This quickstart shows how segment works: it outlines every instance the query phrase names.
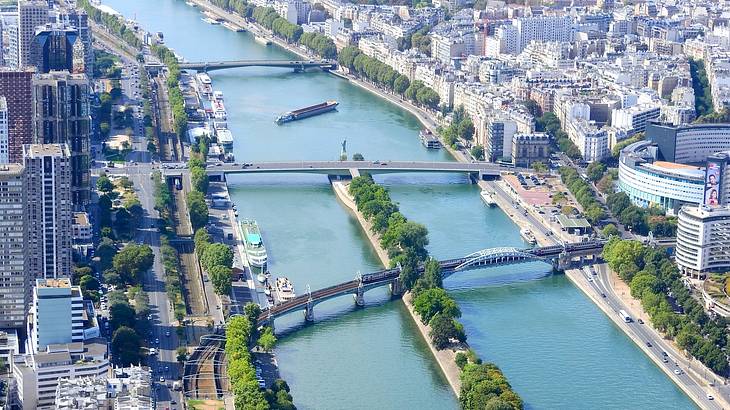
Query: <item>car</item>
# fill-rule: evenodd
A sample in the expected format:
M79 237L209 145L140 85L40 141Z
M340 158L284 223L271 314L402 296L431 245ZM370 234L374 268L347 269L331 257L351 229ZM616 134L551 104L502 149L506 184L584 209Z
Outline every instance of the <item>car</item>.
M669 356L668 355L666 351L662 351L662 355L665 357Z
M668 360L665 356L663 359L663 363L668 363Z
M170 331L166 331L165 334L166 337L170 337L171 336L171 332Z
M169 366L164 366L164 371L169 371Z
M682 373L683 372L679 369L675 369L674 372L677 375L681 375Z
M162 384L163 382L164 384L165 380L164 376L160 376L159 380Z
M153 319L152 315L148 315L147 318L147 320L152 320Z
M649 341L647 341L646 344L647 347L651 347L653 346L651 342Z
M607 298L606 297L605 293L601 293L601 295L603 298Z
M159 344L160 343L159 338L156 338L155 340L155 344Z
M170 402L172 404L177 404L177 402L173 399L171 399Z
M644 324L643 320L640 318L636 320L638 321L637 322L640 324Z
M714 396L710 394L707 394L707 400L714 400Z

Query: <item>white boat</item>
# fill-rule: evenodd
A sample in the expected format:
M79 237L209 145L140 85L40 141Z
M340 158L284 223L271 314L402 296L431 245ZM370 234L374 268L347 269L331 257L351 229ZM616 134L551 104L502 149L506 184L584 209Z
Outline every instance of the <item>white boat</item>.
M223 94L221 91L217 91L217 90L213 92L213 96L215 100L218 100L223 101Z
M197 4L194 3L190 1L186 1L186 4L191 7L197 7Z
M483 201L487 206L491 207L496 206L496 203L492 195L489 191L485 190L480 191L480 196Z
M295 298L296 296L293 285L288 278L284 277L276 278L275 286L275 290L276 288L279 298L283 301L287 301L287 300Z
M243 220L240 224L243 239L244 247L246 251L246 255L251 265L255 267L264 268L267 262L267 252L263 242L259 228L255 220Z
M257 275L257 280L261 283L265 283L267 279L267 276L262 272Z
M209 17L203 17L205 18L201 18L201 20L212 25L217 25L221 24L220 21L217 20Z
M532 245L535 245L537 242L535 237L533 233L528 229L524 228L520 230L520 234L523 239L527 242Z

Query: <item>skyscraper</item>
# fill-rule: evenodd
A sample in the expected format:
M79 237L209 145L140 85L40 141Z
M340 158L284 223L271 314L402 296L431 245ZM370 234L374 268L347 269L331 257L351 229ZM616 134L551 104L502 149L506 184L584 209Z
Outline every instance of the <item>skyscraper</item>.
M6 98L8 113L8 130L9 160L13 163L23 163L23 145L33 143L33 138L32 123L33 119L32 102L32 82L33 70L17 71L6 70L0 69L0 94Z
M30 61L31 65L35 66L38 73L47 73L51 71L67 71L77 73L85 73L85 65L84 45L78 35L78 30L72 27L61 24L49 24L42 26L37 27L31 46L31 54Z
M92 31L89 26L87 13L84 11L75 10L74 8L59 16L59 21L77 30L79 39L80 39L84 47L84 66L85 72L90 78L93 74L94 56L92 41Z
M0 166L0 211L0 258L1 262L0 267L0 328L12 328L23 329L25 320L27 303L29 294L29 278L25 273L25 260L24 239L26 218L25 216L24 171L22 164L6 164Z
M88 203L89 197L89 160L90 138L89 85L86 75L80 74L70 74L66 72L52 72L47 74L36 74L33 79L33 117L34 123L33 130L34 142L38 144L68 144L71 155L71 184L72 198L74 205L79 206Z
M0 164L9 164L9 145L8 114L7 101L4 96L0 95Z
M19 0L18 5L18 60L18 67L22 68L32 64L31 57L31 45L36 32L36 27L45 25L48 21L48 2L37 0Z
M47 279L69 277L71 272L72 250L72 237L71 226L73 217L71 195L71 178L70 153L67 144L28 144L23 147L23 154L26 176L25 180L27 227L27 234L25 244L27 259L26 273L32 278Z

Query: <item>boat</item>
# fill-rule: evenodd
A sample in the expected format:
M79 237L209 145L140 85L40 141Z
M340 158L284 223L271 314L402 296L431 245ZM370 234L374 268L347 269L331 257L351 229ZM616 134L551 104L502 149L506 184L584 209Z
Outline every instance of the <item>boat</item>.
M264 292L267 297L270 296L271 296L271 290L270 286L267 285L264 289Z
M484 203L490 207L492 207L496 205L496 203L490 192L486 190L481 190L480 195Z
M426 148L431 149L439 149L443 147L440 141L431 131L427 129L420 130L419 136L422 143Z
M256 35L257 36L254 36L255 41L259 43L267 46L272 44L271 40L268 39L264 37Z
M267 276L264 272L260 272L257 276L257 280L261 283L265 283L267 280L268 279Z
M524 240L529 243L529 244L534 245L537 243L536 239L533 233L527 228L524 228L520 230L520 234L523 240Z
M225 21L221 24L225 27L232 31L237 32L243 32L246 30L245 29L236 25L231 22L227 21Z
M255 267L264 268L267 262L267 252L263 242L259 228L256 221L247 219L240 222L244 246L247 258L250 264Z
M224 104L222 100L214 99L212 102L213 115L215 119L222 120L226 121L227 117L227 113Z
M220 91L217 90L213 92L213 97L216 101L217 100L223 101L223 93Z
M195 2L190 1L186 1L186 4L191 7L197 7L197 4L193 3Z
M286 301L295 298L296 296L293 285L288 278L284 277L276 278L275 288L279 297L280 301Z
M281 115L276 119L276 123L280 125L281 124L306 118L317 115L336 110L339 103L333 100L330 100L325 102L288 112Z
M220 21L217 20L209 17L202 17L201 20L212 25L217 25L221 24Z

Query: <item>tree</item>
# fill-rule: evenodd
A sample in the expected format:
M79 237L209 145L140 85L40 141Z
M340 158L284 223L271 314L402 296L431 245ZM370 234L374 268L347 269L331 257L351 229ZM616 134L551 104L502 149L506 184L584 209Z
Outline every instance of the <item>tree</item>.
M532 167L535 172L539 173L543 173L547 171L547 167L544 163L540 161L535 161L537 162L532 163Z
M110 314L110 325L113 330L125 326L130 328L134 326L135 318L135 312L125 299L125 303L116 303L111 305L109 310Z
M201 258L201 263L208 272L214 266L232 267L233 259L233 252L229 246L219 243L215 243L207 246L205 249Z
M104 237L100 242L95 252L95 256L99 258L99 270L103 272L112 266L113 259L116 254L118 250L114 243L111 239Z
M440 265L438 261L433 258L429 258L425 264L423 277L426 283L429 288L441 288L443 285L442 273Z
M90 275L85 275L80 278L79 283L80 288L81 287L82 291L94 290L95 291L99 289L100 285L97 279Z
M140 361L140 339L134 330L129 327L122 326L113 333L112 342L112 350L116 358L123 366L127 366L131 364L138 364Z
M214 288L215 292L220 295L229 295L231 291L231 268L224 266L220 265L216 265L211 267L208 271L210 278Z
M413 308L419 315L424 324L429 323L436 314L441 314L446 317L453 318L461 316L460 309L454 300L448 295L444 289L440 288L432 288L422 292L415 297L413 301Z
M202 194L206 194L209 186L209 179L206 171L203 166L196 166L191 168L191 181L194 189Z
M110 179L105 175L107 174L101 174L97 180L96 184L98 191L105 193L107 193L111 192L114 188L114 186Z
M608 224L602 229L601 233L603 237L609 238L612 236L620 236L620 232L614 224Z
M264 351L269 352L274 346L277 340L271 327L266 326L258 339L257 345L261 347Z
M463 369L466 364L468 363L468 359L465 353L461 352L458 352L455 356L455 362L460 369Z
M596 161L588 165L586 172L588 178L591 182L595 182L601 179L607 168L606 165L600 162Z
M176 353L176 359L180 364L184 363L187 359L188 355L187 348L183 346L181 346L177 348Z
M254 324L258 322L258 318L261 313L261 307L257 303L249 302L244 306L244 315L248 318L249 322Z
M485 160L484 151L484 147L481 145L474 145L470 150L470 154L478 161L483 161Z
M430 320L429 325L431 329L429 333L434 346L438 350L442 350L450 344L452 338L456 338L457 334L458 334L454 319L445 315L437 314Z
M129 244L113 257L113 266L115 270L126 284L132 284L137 282L141 273L150 269L154 261L154 255L149 245L143 244Z
M403 95L409 87L410 83L409 78L403 75L400 75L395 79L393 87L393 91L399 94Z
M191 223L194 230L204 227L208 222L209 214L208 206L206 204L204 195L199 191L192 191L187 194L187 204Z
M355 161L364 161L364 156L360 153L354 153L352 159Z

